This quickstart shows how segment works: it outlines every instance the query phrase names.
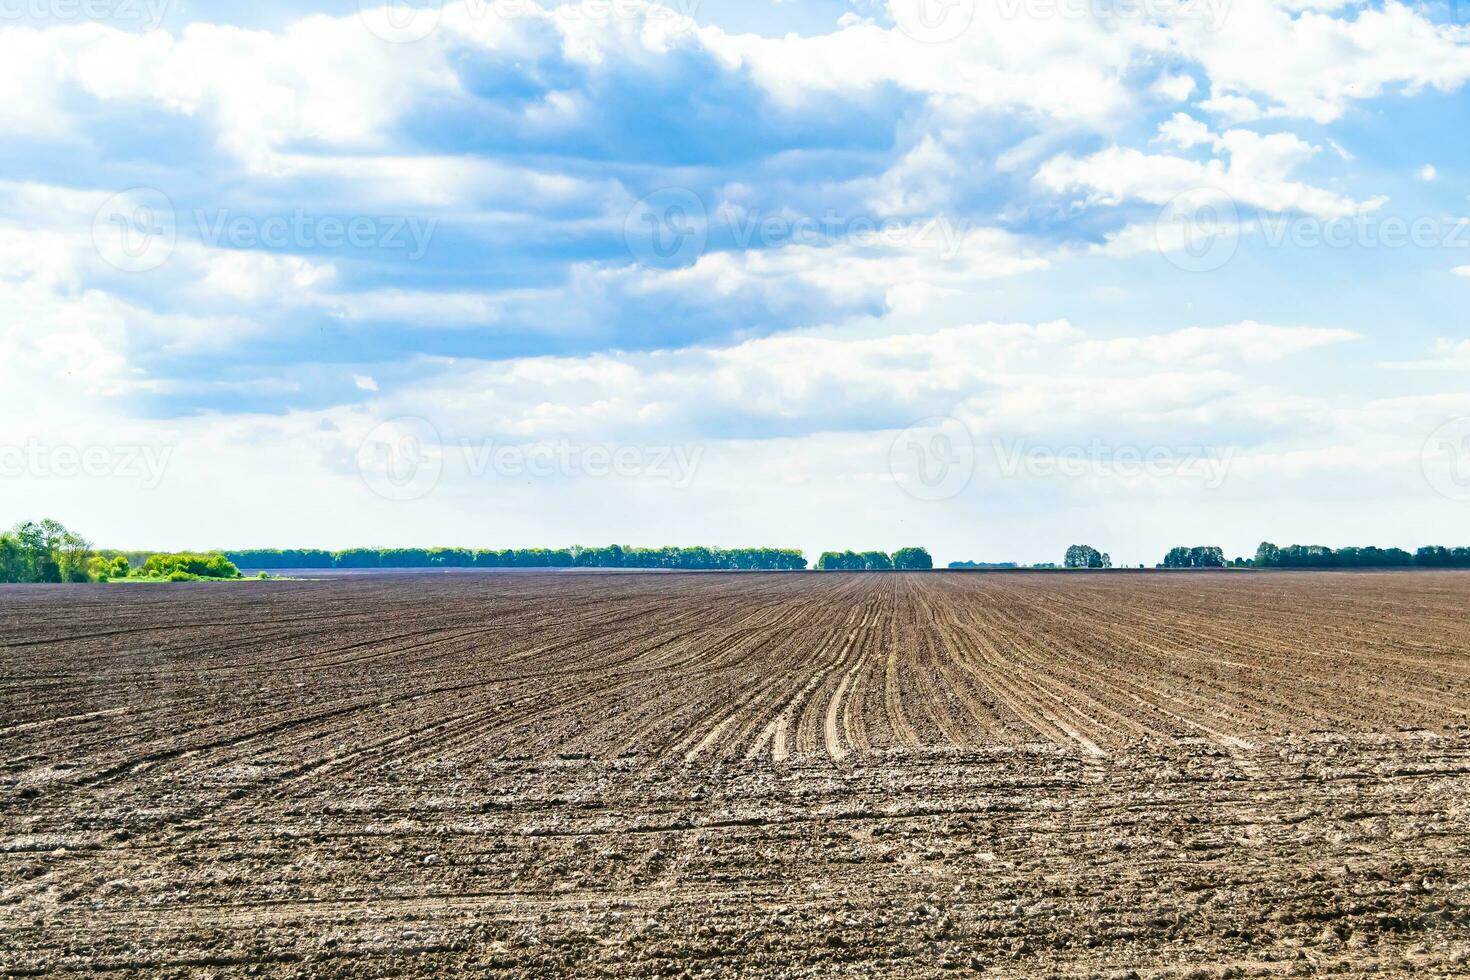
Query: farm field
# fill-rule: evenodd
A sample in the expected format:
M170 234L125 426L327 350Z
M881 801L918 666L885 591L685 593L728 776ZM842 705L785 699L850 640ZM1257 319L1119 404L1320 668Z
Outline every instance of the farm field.
M1187 977L1470 974L1470 573L1386 574L503 574L342 576L335 580L147 587L0 588L0 975L132 973L238 975L783 976Z

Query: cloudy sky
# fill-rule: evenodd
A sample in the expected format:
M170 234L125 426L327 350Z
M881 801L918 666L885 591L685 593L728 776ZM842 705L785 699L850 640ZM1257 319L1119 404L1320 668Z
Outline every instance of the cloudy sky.
M1156 562L1172 544L1215 544L1248 555L1258 542L1402 545L1470 542L1470 3L1355 3L1332 0L762 0L365 2L351 0L0 0L0 522L53 515L104 545L129 547L650 544L786 545L808 550L928 545L938 559L1057 561L1068 543L1089 542L1127 563Z

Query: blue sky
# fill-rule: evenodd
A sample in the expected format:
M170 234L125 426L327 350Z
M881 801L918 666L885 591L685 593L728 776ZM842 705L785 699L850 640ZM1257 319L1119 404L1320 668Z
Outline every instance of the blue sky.
M1129 563L1154 562L1173 544L1216 544L1246 554L1258 543L1470 543L1470 186L1470 32L1464 7L1293 0L1134 0L788 0L547 3L505 0L224 4L202 0L12 0L0 15L0 509L12 519L53 515L107 545L153 547L624 543L778 544L807 548L929 546L940 559L1046 561L1084 540Z

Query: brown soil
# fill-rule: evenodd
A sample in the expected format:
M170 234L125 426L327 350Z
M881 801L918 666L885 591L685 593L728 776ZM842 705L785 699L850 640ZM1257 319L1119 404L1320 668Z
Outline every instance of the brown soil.
M492 972L523 976L772 976L1211 977L1332 973L1467 976L1470 958L1470 574L965 575L551 575L363 576L323 582L0 590L0 973L431 975Z

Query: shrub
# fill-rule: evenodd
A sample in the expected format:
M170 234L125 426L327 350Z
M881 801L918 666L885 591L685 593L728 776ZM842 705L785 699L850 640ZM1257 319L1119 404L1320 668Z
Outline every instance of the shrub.
M189 576L201 578L228 579L241 577L238 568L219 552L201 553L182 552L171 554L157 554L149 556L143 567L144 576L166 578L172 581L174 573L181 572Z

